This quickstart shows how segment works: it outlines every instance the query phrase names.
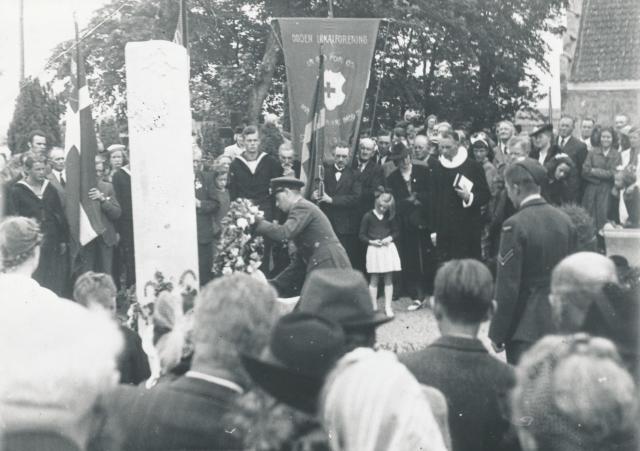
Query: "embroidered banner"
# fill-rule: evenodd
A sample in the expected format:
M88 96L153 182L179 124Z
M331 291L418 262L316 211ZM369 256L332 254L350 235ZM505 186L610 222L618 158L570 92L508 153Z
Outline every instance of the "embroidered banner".
M278 20L285 61L289 98L292 138L296 154L302 157L305 138L305 129L312 111L318 107L312 104L319 76L320 55L323 56L323 79L322 96L324 100L324 129L323 150L320 155L326 160L331 160L331 149L339 140L350 144L352 151L355 147L361 119L365 95L369 80L371 63L375 46L379 23L378 19L279 18Z

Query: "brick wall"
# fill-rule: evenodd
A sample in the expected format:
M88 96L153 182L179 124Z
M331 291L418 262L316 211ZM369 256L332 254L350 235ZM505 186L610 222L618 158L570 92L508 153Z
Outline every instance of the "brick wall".
M563 112L578 118L589 116L594 117L598 123L605 125L613 125L614 115L621 113L627 114L630 118L632 124L640 124L640 90L617 90L615 91L568 91L563 97Z

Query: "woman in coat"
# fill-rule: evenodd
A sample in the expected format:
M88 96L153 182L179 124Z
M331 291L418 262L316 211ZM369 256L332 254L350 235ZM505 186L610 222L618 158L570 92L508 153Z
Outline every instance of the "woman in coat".
M393 195L396 203L396 209L400 231L398 246L401 262L402 289L416 301L422 301L431 290L435 266L433 248L430 238L428 211L428 201L429 197L428 186L429 169L423 166L413 165L411 161L411 155L407 147L400 143L395 143L389 158L396 164L396 168L387 179L387 184Z
M583 166L582 176L585 181L585 186L582 205L594 219L597 231L606 225L609 200L609 195L613 186L616 168L621 164L620 154L617 150L617 135L612 127L605 127L600 130L595 129L592 138L593 148L588 154Z

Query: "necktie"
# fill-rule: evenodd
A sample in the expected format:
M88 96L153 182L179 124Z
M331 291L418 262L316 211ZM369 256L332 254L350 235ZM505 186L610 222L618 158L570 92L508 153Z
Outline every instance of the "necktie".
M66 182L65 180L64 173L60 172L59 174L60 184L64 187L66 186Z

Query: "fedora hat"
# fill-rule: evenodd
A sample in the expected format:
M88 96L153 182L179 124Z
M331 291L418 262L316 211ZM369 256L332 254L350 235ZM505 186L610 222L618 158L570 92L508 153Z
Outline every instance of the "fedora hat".
M243 365L255 383L275 398L295 408L310 413L315 413L318 396L323 385L325 378L337 360L346 352L344 331L340 325L318 315L300 312L293 312L281 317L275 325L272 332L269 345L260 357L243 354L241 357Z
M393 319L373 310L371 299L367 283L361 272L351 269L319 269L311 272L302 290L297 308L300 311L319 315L329 319L339 324L345 328L374 327Z

